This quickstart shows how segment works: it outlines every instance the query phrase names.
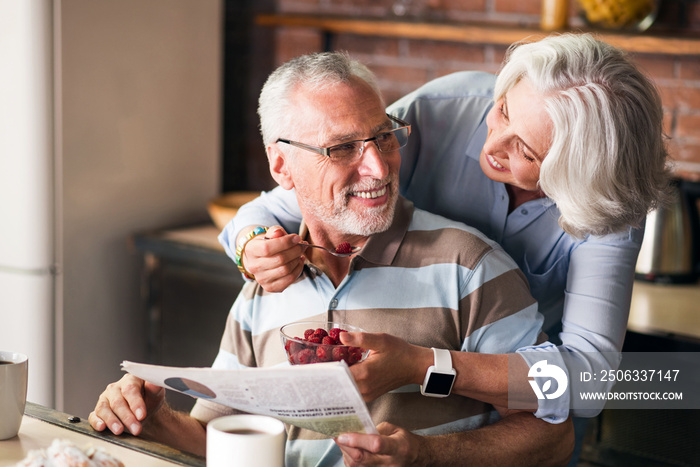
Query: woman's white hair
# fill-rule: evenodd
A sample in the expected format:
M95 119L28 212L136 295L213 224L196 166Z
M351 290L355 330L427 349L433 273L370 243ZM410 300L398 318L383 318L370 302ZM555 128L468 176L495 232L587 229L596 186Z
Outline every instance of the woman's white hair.
M264 146L276 142L279 137L292 138L299 118L294 107L294 91L301 85L317 90L329 85L340 83L349 83L353 77L361 79L368 83L381 99L381 95L374 74L364 65L358 61L353 59L345 52L325 52L305 55L294 58L277 68L268 78L262 89L259 99L258 112Z
M495 99L499 100L522 79L527 77L535 88L544 95L547 110L553 121L551 146L541 166L539 183L543 192L557 204L561 215L558 223L567 232L579 238L587 234L602 235L639 225L649 211L666 200L668 185L667 153L662 125L663 114L661 100L655 87L622 51L587 34L563 34L548 37L538 42L513 45L495 84Z

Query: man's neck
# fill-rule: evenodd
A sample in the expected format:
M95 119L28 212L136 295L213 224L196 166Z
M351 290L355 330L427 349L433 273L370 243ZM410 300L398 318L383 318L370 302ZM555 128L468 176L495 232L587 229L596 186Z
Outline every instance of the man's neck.
M337 257L317 249L309 248L304 253L308 260L317 267L325 274L327 275L335 287L337 288L347 275L349 270L349 266L351 261L351 257Z
M308 260L321 270L325 274L330 278L335 287L339 285L348 273L351 257L337 257L327 252L313 248L307 248L304 254ZM302 238L309 243L322 246L333 251L342 242L350 242L352 246L363 246L368 237L356 236L346 236L342 235L322 229L317 228L312 224L306 224L306 234Z

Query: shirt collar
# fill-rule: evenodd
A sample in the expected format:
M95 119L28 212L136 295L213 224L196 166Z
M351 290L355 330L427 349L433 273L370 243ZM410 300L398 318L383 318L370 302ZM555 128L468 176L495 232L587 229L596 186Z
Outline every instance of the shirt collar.
M487 138L488 134L488 127L486 123L486 115L492 106L492 104L486 109L486 113L484 114L484 118L475 131L473 136L466 150L466 155L479 162L482 150Z
M391 265L405 236L412 218L414 207L412 202L400 196L397 201L395 212L391 226L385 231L370 236L364 247L358 254L360 256L367 261L372 263L384 265Z

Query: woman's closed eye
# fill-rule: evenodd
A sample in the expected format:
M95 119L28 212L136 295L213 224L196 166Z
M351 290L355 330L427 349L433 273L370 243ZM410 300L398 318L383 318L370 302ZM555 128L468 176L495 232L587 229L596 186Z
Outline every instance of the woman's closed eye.
M505 99L502 99L499 104L498 109L503 118L507 121L509 120L505 103Z
M521 153L523 158L527 161L531 163L535 162L536 160L536 159L527 155L526 153L522 152Z
M526 153L524 147L523 149L522 145L519 145L518 151L520 154L526 161L531 162L535 162L537 159L534 157L530 156Z

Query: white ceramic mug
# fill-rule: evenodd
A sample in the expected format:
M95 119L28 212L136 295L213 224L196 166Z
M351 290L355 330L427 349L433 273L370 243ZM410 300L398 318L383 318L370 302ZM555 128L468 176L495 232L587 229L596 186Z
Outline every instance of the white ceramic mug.
M0 351L0 440L8 439L17 435L21 424L26 402L28 370L28 359L26 355L7 351Z
M206 458L206 467L232 467L236 466L255 467L284 467L284 449L286 437L284 425L281 421L270 417L257 415L232 415L218 418L213 420L207 424Z

